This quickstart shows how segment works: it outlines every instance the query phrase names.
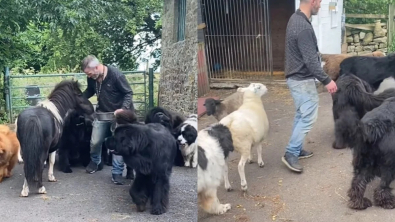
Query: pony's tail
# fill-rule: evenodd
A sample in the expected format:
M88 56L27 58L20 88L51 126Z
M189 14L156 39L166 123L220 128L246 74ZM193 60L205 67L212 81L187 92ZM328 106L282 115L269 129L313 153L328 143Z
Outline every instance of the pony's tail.
M22 156L24 163L24 169L25 177L28 183L29 187L38 187L38 182L42 176L42 165L41 158L43 146L43 142L42 127L40 122L37 116L31 116L25 121L24 126L20 128L17 132L18 138L20 141L22 152Z

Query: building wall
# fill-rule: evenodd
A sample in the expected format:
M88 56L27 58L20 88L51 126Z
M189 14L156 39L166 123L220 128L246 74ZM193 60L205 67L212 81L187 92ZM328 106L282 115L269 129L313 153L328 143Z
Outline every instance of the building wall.
M343 0L337 0L337 12L333 12L329 11L329 3L332 0L322 0L320 9L318 15L312 16L312 23L317 39L320 52L324 54L341 54L341 19L343 8ZM295 9L299 8L300 0L295 0L296 7Z
M197 27L198 1L192 1L186 0L186 13L185 40L178 42L176 41L177 29L176 17L177 13L175 5L178 0L164 0L164 6L162 26L162 41L161 70L161 75L159 91L159 105L186 115L193 113L197 113L197 52L198 48L197 39Z

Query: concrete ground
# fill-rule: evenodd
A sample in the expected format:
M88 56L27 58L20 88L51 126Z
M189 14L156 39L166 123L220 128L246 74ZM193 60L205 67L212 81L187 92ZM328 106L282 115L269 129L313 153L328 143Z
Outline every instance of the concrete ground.
M270 130L269 137L263 147L263 160L265 164L264 168L258 168L256 150L253 150L254 163L246 165L245 169L248 188L247 194L243 194L240 188L240 179L237 168L240 157L238 153L234 152L230 155L229 172L229 179L234 190L230 192L225 191L223 184L218 189L219 202L232 204L232 209L223 215L208 215L199 208L198 220L202 222L225 221L231 221L244 222L248 221L259 222L265 221L302 222L385 222L394 221L395 210L387 210L374 206L362 211L351 210L347 206L347 191L350 187L352 175L351 158L352 158L350 149L336 150L331 147L334 136L333 130L332 103L330 94L326 92L320 94L319 118L306 138L304 149L314 152L314 156L300 161L305 170L301 175L291 171L283 164L281 160L290 136L293 122L294 110L293 102L288 89L283 86L268 86L269 91L264 104L270 123ZM199 130L217 121L212 117L205 115L199 119ZM205 96L217 96L224 98L236 90L216 90ZM372 200L374 187L378 185L378 178L368 185L365 196Z
M111 166L105 166L103 170L92 174L86 174L84 167L72 168L74 173L66 174L55 169L54 172L57 182L47 182L48 168L44 169L43 178L47 193L43 195L30 192L29 197L19 197L24 180L23 175L23 165L17 165L14 170L12 178L6 179L0 184L0 222L18 222L22 221L35 222L91 222L124 221L150 221L193 222L197 221L196 183L197 173L196 169L186 168L174 167L171 179L170 202L168 212L158 216L149 214L151 208L149 204L147 206L147 211L142 213L137 212L129 194L130 180L125 180L125 185L116 185L111 182Z

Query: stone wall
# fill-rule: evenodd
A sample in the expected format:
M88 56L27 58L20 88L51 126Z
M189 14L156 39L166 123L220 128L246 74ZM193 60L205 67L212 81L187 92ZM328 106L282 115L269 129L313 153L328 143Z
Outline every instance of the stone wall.
M177 20L176 22L177 9L175 6L178 0L164 0L164 6L162 26L162 39L161 72L159 92L159 105L165 108L176 111L182 114L187 115L197 112L197 52L198 48L197 39L197 31L198 1L186 1L186 17L185 40L177 42L176 38L177 34Z
M381 51L387 54L387 29L386 25L382 25L379 20L377 20L373 31L368 31L356 29L351 29L347 28L347 32L346 33L347 37L346 39L348 47L347 48L347 54L358 55L370 54L375 51Z

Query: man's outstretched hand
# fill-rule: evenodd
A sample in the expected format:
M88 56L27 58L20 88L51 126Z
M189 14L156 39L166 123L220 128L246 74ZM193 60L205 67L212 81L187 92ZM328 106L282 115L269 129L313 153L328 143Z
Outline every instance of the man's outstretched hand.
M331 82L325 86L327 88L328 92L332 94L336 92L337 90L337 86L336 84L332 79Z

